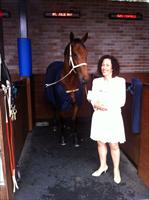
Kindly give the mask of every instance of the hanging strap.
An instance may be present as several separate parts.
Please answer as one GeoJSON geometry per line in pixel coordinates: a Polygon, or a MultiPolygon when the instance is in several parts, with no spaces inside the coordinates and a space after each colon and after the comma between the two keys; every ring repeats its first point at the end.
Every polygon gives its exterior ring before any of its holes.
{"type": "Polygon", "coordinates": [[[15,174],[15,167],[16,169],[15,162],[14,148],[13,137],[13,124],[11,116],[11,111],[10,113],[11,107],[11,97],[10,92],[11,88],[10,87],[9,89],[10,85],[7,81],[7,88],[6,86],[2,84],[2,88],[4,92],[4,100],[5,114],[6,130],[6,134],[8,146],[9,155],[10,159],[10,166],[12,178],[13,186],[13,192],[17,191],[15,190],[18,189],[19,189],[16,179],[15,174]],[[8,104],[8,108],[7,110],[7,106],[8,104]]]}

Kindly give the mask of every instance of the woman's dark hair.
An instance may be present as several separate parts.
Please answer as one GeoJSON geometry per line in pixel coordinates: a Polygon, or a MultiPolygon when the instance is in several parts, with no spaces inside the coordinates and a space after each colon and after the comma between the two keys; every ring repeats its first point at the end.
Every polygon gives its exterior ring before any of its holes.
{"type": "Polygon", "coordinates": [[[112,70],[112,77],[114,77],[118,75],[119,75],[120,66],[119,65],[118,60],[113,56],[109,55],[105,55],[101,57],[98,62],[97,73],[98,71],[99,76],[104,76],[102,74],[101,67],[104,59],[110,59],[111,60],[112,68],[113,72],[112,70]]]}

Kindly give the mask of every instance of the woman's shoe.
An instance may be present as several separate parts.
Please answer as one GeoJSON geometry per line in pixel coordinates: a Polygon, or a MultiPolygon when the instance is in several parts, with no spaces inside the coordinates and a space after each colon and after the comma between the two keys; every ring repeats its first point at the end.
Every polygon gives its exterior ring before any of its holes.
{"type": "Polygon", "coordinates": [[[92,176],[98,177],[99,176],[104,172],[106,173],[107,169],[108,171],[108,166],[107,166],[103,168],[101,167],[93,173],[92,172],[92,176]]]}
{"type": "Polygon", "coordinates": [[[116,171],[118,172],[114,172],[114,182],[118,184],[121,182],[121,178],[119,170],[116,171]]]}

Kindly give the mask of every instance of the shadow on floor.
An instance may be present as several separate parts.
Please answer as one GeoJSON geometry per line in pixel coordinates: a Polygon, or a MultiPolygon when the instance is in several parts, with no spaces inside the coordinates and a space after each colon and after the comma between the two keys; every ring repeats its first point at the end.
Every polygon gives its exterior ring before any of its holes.
{"type": "Polygon", "coordinates": [[[122,152],[121,155],[121,164],[120,166],[121,170],[122,182],[118,185],[113,182],[112,165],[111,158],[108,153],[108,160],[109,170],[100,177],[92,177],[91,174],[98,167],[99,163],[97,155],[96,143],[89,138],[90,122],[85,122],[80,124],[79,131],[83,139],[80,147],[75,148],[70,137],[66,146],[60,146],[58,143],[58,137],[50,131],[49,127],[35,127],[32,133],[28,135],[20,161],[21,180],[19,182],[20,189],[15,193],[14,200],[149,200],[149,189],[145,187],[139,178],[138,178],[136,169],[125,156],[122,152]]]}

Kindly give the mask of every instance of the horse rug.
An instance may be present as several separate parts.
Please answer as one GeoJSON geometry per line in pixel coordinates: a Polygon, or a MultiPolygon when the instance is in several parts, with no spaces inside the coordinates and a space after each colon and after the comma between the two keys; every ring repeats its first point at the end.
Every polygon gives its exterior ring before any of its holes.
{"type": "MultiPolygon", "coordinates": [[[[48,66],[45,77],[45,84],[50,84],[56,82],[58,83],[51,85],[47,87],[45,85],[44,89],[45,97],[48,102],[49,103],[57,109],[58,109],[61,111],[68,111],[71,109],[72,105],[72,99],[69,93],[67,93],[63,84],[60,80],[61,76],[62,69],[64,65],[64,62],[60,61],[55,61],[48,66]]],[[[79,106],[81,106],[83,99],[82,100],[83,94],[82,96],[83,90],[83,86],[80,82],[79,86],[79,90],[75,92],[76,104],[79,106]]]]}

